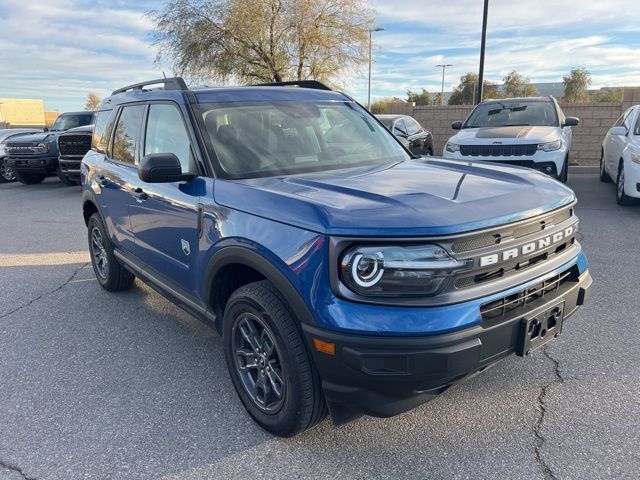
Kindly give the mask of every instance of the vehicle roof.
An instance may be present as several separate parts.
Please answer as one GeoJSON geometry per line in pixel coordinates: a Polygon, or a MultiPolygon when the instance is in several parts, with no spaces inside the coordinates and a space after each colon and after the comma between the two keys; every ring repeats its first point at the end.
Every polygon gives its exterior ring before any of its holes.
{"type": "Polygon", "coordinates": [[[398,114],[376,114],[375,116],[380,119],[385,119],[394,120],[396,119],[408,117],[408,115],[398,114]]]}
{"type": "Polygon", "coordinates": [[[113,95],[103,101],[99,109],[104,110],[123,103],[146,100],[170,100],[180,103],[186,103],[189,94],[194,96],[196,103],[220,103],[253,102],[258,103],[262,102],[293,101],[352,101],[347,96],[340,92],[308,88],[276,86],[235,86],[233,87],[195,87],[188,90],[166,90],[161,88],[147,90],[135,89],[113,95]]]}
{"type": "Polygon", "coordinates": [[[80,114],[93,114],[96,112],[90,111],[73,111],[71,112],[65,112],[60,114],[59,116],[67,115],[80,114]]]}
{"type": "Polygon", "coordinates": [[[488,99],[483,101],[482,104],[491,103],[519,102],[553,102],[553,97],[548,96],[546,97],[516,97],[500,99],[488,99]]]}
{"type": "Polygon", "coordinates": [[[84,132],[93,133],[94,127],[94,124],[86,125],[72,128],[67,130],[60,134],[64,135],[68,133],[80,133],[84,132]]]}

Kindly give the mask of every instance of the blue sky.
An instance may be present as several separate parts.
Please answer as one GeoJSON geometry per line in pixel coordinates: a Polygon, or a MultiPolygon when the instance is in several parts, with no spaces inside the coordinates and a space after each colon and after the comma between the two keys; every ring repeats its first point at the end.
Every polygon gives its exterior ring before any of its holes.
{"type": "MultiPolygon", "coordinates": [[[[150,42],[153,25],[144,15],[145,11],[162,7],[163,1],[73,0],[2,0],[0,7],[0,97],[44,98],[48,110],[75,110],[83,107],[88,91],[95,91],[101,96],[122,85],[160,76],[163,69],[169,76],[171,68],[154,65],[155,51],[150,42]]],[[[489,17],[486,78],[498,82],[511,70],[516,69],[536,81],[558,81],[573,66],[586,66],[592,73],[594,87],[640,85],[640,0],[537,0],[533,2],[501,0],[491,0],[489,17]]],[[[459,0],[448,2],[425,0],[373,0],[367,3],[376,10],[377,23],[386,30],[374,34],[374,57],[372,97],[404,96],[407,89],[417,90],[424,87],[435,93],[440,90],[441,72],[435,65],[441,63],[454,64],[447,72],[445,89],[450,91],[464,73],[477,70],[482,12],[482,0],[459,0]]],[[[361,101],[366,101],[366,77],[363,73],[344,80],[345,90],[361,101]]]]}

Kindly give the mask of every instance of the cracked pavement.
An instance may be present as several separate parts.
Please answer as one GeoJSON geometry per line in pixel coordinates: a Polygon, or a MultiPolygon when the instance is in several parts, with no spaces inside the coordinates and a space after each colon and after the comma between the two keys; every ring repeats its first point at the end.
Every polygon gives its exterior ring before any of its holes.
{"type": "Polygon", "coordinates": [[[640,206],[625,208],[615,205],[613,185],[601,185],[594,174],[569,176],[580,201],[581,239],[589,258],[595,285],[590,304],[567,322],[560,337],[525,359],[512,357],[419,408],[391,419],[364,418],[336,429],[328,421],[293,439],[275,439],[255,425],[242,407],[228,378],[218,336],[143,284],[119,295],[101,291],[87,262],[86,233],[80,211],[80,191],[50,179],[41,185],[0,184],[1,219],[0,240],[0,480],[44,479],[375,478],[607,479],[640,477],[640,350],[638,346],[640,206]]]}

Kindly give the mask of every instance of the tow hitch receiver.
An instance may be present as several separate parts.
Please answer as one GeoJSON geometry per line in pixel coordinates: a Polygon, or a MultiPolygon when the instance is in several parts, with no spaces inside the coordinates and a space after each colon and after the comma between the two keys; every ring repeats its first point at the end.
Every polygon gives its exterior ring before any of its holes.
{"type": "Polygon", "coordinates": [[[520,338],[516,348],[516,354],[519,356],[526,356],[532,351],[540,347],[559,335],[562,330],[562,325],[564,317],[564,302],[561,302],[548,309],[529,315],[521,319],[520,338]]]}

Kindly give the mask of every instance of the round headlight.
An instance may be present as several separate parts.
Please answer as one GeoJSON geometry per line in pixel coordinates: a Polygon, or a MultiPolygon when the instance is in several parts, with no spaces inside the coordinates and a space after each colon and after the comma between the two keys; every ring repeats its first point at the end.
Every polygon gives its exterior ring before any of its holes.
{"type": "Polygon", "coordinates": [[[352,277],[356,284],[362,287],[370,287],[376,284],[381,278],[384,272],[383,266],[383,257],[381,252],[376,252],[372,254],[369,253],[365,254],[359,253],[354,256],[351,269],[352,277]]]}

